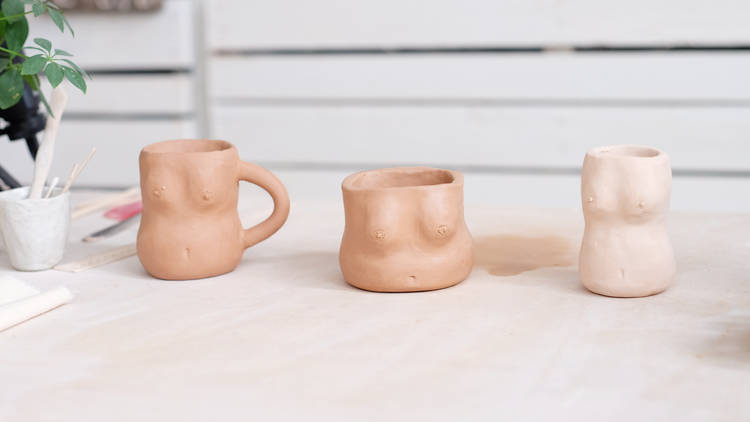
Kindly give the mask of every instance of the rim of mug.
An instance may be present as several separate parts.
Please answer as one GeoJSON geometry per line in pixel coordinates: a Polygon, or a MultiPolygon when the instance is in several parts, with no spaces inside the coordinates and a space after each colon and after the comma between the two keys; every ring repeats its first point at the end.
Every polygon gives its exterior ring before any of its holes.
{"type": "Polygon", "coordinates": [[[638,159],[656,159],[666,157],[666,153],[658,148],[644,145],[630,144],[624,144],[620,145],[613,145],[597,147],[588,151],[587,155],[598,158],[615,158],[638,159]]]}
{"type": "Polygon", "coordinates": [[[143,153],[158,155],[163,154],[198,154],[221,153],[237,149],[234,145],[228,141],[217,139],[187,138],[182,139],[175,139],[162,141],[150,144],[141,149],[143,153]],[[189,150],[171,149],[168,147],[173,146],[190,144],[194,144],[198,143],[202,145],[215,145],[220,147],[216,149],[204,148],[189,150]],[[164,151],[160,149],[164,147],[164,151]]]}
{"type": "Polygon", "coordinates": [[[457,171],[445,169],[426,167],[394,167],[361,171],[347,176],[342,183],[342,189],[352,191],[370,191],[383,190],[406,189],[435,189],[446,186],[463,184],[463,174],[457,171]],[[366,175],[371,174],[375,174],[382,176],[394,173],[405,173],[412,175],[421,174],[428,172],[438,175],[449,175],[450,181],[439,181],[436,183],[400,185],[402,186],[375,185],[371,184],[363,186],[358,185],[357,182],[366,175]]]}
{"type": "MultiPolygon", "coordinates": [[[[22,186],[22,187],[1,191],[0,192],[0,202],[5,203],[11,203],[22,202],[32,204],[36,204],[49,203],[63,200],[71,195],[70,190],[62,193],[63,187],[56,187],[52,195],[48,198],[43,198],[29,199],[28,196],[29,186],[22,186]]],[[[46,193],[46,186],[45,191],[46,193]]]]}

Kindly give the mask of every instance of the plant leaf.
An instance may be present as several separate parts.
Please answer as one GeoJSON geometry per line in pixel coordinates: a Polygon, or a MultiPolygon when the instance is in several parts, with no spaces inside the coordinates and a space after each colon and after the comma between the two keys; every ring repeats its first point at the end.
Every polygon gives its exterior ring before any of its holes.
{"type": "Polygon", "coordinates": [[[27,45],[23,47],[24,49],[29,50],[29,49],[38,51],[46,55],[48,53],[45,50],[36,46],[33,46],[27,45]]]}
{"type": "Polygon", "coordinates": [[[21,73],[23,75],[31,75],[36,74],[42,71],[47,61],[46,57],[42,55],[36,55],[31,57],[30,57],[23,62],[21,73]]]}
{"type": "Polygon", "coordinates": [[[4,70],[6,66],[10,63],[10,59],[6,57],[0,57],[0,71],[4,70]]]}
{"type": "Polygon", "coordinates": [[[50,83],[53,87],[57,87],[62,81],[64,77],[63,71],[61,67],[57,64],[53,62],[50,62],[45,69],[45,73],[50,83]]]}
{"type": "Polygon", "coordinates": [[[28,36],[29,27],[25,17],[20,20],[8,25],[6,32],[6,42],[9,49],[11,50],[20,52],[28,36]]]}
{"type": "Polygon", "coordinates": [[[48,11],[49,15],[61,32],[64,32],[64,23],[65,19],[62,14],[62,13],[57,10],[53,8],[48,8],[48,11]]]}
{"type": "Polygon", "coordinates": [[[10,68],[0,74],[0,108],[6,109],[16,104],[22,97],[24,85],[22,77],[15,68],[10,68]]]}
{"type": "Polygon", "coordinates": [[[87,89],[86,83],[82,76],[78,72],[73,69],[69,67],[63,66],[63,69],[65,76],[71,83],[85,94],[87,89]]]}
{"type": "Polygon", "coordinates": [[[80,74],[84,76],[86,78],[91,79],[91,77],[81,68],[72,61],[68,59],[63,59],[61,60],[65,62],[68,64],[80,74]]]}
{"type": "Polygon", "coordinates": [[[67,19],[63,13],[63,19],[65,24],[69,30],[71,34],[71,36],[75,37],[75,33],[72,27],[67,19]]]}
{"type": "Polygon", "coordinates": [[[64,50],[59,49],[55,49],[54,55],[66,56],[70,57],[74,56],[72,54],[64,50]]]}
{"type": "Polygon", "coordinates": [[[38,90],[39,86],[37,85],[33,75],[23,75],[23,79],[34,91],[38,90]]]}
{"type": "Polygon", "coordinates": [[[23,16],[10,17],[17,15],[22,15],[25,11],[24,3],[20,0],[4,0],[2,3],[2,11],[5,16],[9,18],[6,19],[11,23],[19,21],[23,16]]]}
{"type": "Polygon", "coordinates": [[[37,17],[45,13],[47,9],[46,5],[43,3],[39,2],[35,2],[32,6],[32,10],[35,17],[37,17]]]}
{"type": "Polygon", "coordinates": [[[5,20],[1,20],[3,21],[0,21],[0,39],[4,39],[7,27],[7,23],[5,20]]]}
{"type": "Polygon", "coordinates": [[[52,43],[48,40],[43,38],[34,38],[34,43],[35,43],[44,49],[45,51],[50,52],[52,47],[52,43]]]}

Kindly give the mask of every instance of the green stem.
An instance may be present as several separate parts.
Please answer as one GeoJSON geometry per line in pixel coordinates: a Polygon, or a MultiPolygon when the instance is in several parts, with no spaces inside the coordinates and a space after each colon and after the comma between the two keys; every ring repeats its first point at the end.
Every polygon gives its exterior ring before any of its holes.
{"type": "Polygon", "coordinates": [[[28,57],[18,52],[11,50],[8,49],[1,46],[0,47],[0,51],[8,53],[11,57],[15,56],[19,56],[25,59],[28,59],[28,57]]]}
{"type": "Polygon", "coordinates": [[[21,14],[12,15],[8,16],[4,16],[0,17],[0,21],[9,20],[25,16],[25,15],[33,13],[33,11],[29,11],[21,14]]]}

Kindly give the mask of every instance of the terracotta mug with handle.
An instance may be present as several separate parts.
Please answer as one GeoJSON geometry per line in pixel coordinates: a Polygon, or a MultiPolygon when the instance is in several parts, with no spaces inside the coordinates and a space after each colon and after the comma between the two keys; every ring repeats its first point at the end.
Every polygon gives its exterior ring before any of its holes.
{"type": "Polygon", "coordinates": [[[171,280],[195,279],[220,275],[234,270],[240,261],[245,249],[271,236],[285,223],[289,212],[289,199],[286,189],[279,179],[266,169],[240,160],[235,146],[228,142],[219,140],[170,140],[146,146],[140,153],[140,182],[143,206],[142,215],[137,241],[138,256],[145,270],[154,277],[171,280]],[[239,181],[246,181],[262,187],[273,197],[274,211],[266,220],[248,229],[242,229],[237,209],[239,181]]]}

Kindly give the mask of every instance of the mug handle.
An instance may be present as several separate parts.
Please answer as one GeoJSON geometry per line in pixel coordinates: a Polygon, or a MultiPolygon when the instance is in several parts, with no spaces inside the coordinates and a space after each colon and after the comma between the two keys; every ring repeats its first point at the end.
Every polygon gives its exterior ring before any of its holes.
{"type": "Polygon", "coordinates": [[[257,165],[239,160],[239,179],[257,185],[267,191],[273,199],[274,205],[274,209],[271,215],[262,222],[250,228],[243,230],[243,243],[245,249],[258,243],[268,238],[281,228],[286,221],[289,213],[290,205],[289,197],[285,187],[279,179],[269,171],[257,165]]]}

